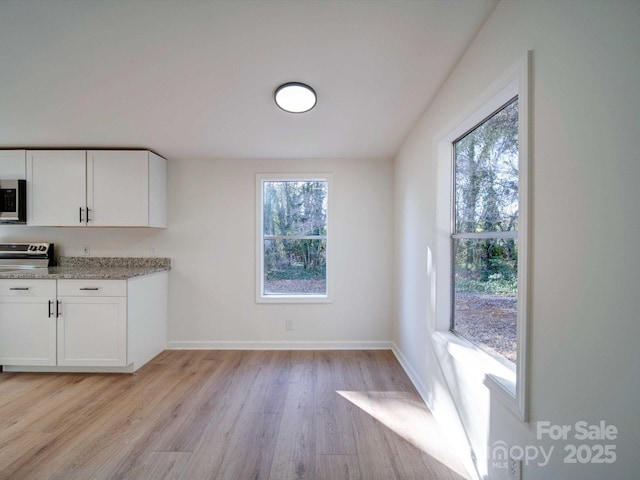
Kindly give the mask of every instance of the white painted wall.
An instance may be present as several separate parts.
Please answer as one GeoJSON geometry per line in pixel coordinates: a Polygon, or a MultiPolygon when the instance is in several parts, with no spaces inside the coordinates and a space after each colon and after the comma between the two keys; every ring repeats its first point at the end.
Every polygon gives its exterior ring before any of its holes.
{"type": "Polygon", "coordinates": [[[333,346],[389,347],[391,335],[393,269],[392,264],[393,165],[390,160],[352,159],[314,160],[235,160],[169,161],[169,229],[58,228],[0,225],[0,242],[17,241],[54,241],[58,254],[81,255],[83,245],[90,245],[92,256],[150,256],[153,248],[156,255],[173,258],[173,268],[170,274],[169,319],[169,345],[175,347],[238,347],[333,346]],[[332,197],[333,209],[330,224],[331,255],[329,268],[333,269],[333,304],[276,305],[255,303],[255,173],[324,172],[333,174],[332,197]],[[293,331],[285,331],[285,320],[292,320],[293,331]]]}
{"type": "Polygon", "coordinates": [[[178,342],[203,341],[223,346],[227,342],[389,342],[392,302],[392,231],[389,227],[392,215],[392,165],[391,161],[363,160],[223,160],[210,162],[182,162],[170,171],[171,225],[166,234],[175,261],[172,275],[170,340],[178,342]],[[328,268],[333,269],[333,304],[255,304],[255,173],[301,172],[332,173],[332,216],[329,220],[330,262],[328,268]],[[285,332],[285,320],[293,321],[293,331],[285,332]],[[194,249],[201,244],[205,251],[194,249]]]}
{"type": "MultiPolygon", "coordinates": [[[[640,394],[640,324],[637,305],[640,265],[638,253],[640,182],[640,96],[638,92],[640,37],[640,1],[502,0],[402,148],[395,166],[395,214],[397,278],[397,312],[394,335],[401,354],[437,417],[462,439],[461,418],[473,449],[478,453],[499,439],[510,445],[556,447],[548,467],[538,467],[535,461],[524,469],[523,479],[636,479],[640,468],[640,416],[637,405],[640,394]],[[435,304],[429,293],[438,272],[429,258],[438,255],[435,236],[436,144],[470,102],[529,49],[534,50],[533,72],[532,189],[532,257],[530,357],[530,424],[522,424],[489,396],[479,377],[467,373],[459,361],[439,351],[431,340],[435,304]],[[582,441],[556,442],[536,439],[536,421],[573,425],[581,419],[593,424],[603,420],[618,427],[619,436],[614,442],[618,460],[612,465],[564,465],[565,445],[582,441]]],[[[491,479],[507,478],[505,470],[493,470],[491,479]]]]}

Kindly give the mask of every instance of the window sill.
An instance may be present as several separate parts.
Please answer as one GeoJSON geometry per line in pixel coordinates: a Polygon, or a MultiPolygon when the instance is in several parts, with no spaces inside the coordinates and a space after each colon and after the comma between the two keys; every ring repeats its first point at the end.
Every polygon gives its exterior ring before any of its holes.
{"type": "Polygon", "coordinates": [[[471,342],[451,332],[440,331],[433,334],[432,339],[450,355],[484,376],[483,384],[488,388],[492,397],[499,401],[521,421],[526,421],[525,416],[519,404],[517,395],[515,366],[511,367],[506,365],[482,350],[471,342]]]}
{"type": "Polygon", "coordinates": [[[267,296],[256,296],[256,303],[271,304],[319,304],[332,303],[332,299],[328,296],[320,295],[316,296],[312,295],[271,295],[267,296]]]}
{"type": "Polygon", "coordinates": [[[485,377],[483,384],[490,390],[492,396],[502,403],[509,411],[522,421],[526,420],[518,405],[516,394],[516,381],[515,374],[513,374],[513,378],[505,378],[499,375],[488,373],[485,377]]]}

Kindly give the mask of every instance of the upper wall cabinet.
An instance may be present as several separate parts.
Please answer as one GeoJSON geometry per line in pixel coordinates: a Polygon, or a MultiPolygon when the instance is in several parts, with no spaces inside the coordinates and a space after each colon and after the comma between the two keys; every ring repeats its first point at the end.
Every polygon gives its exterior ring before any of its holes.
{"type": "Polygon", "coordinates": [[[26,179],[26,150],[0,150],[0,179],[7,180],[26,179]]]}
{"type": "Polygon", "coordinates": [[[62,226],[79,226],[86,225],[86,151],[46,151],[27,151],[27,225],[62,226]]]}
{"type": "Polygon", "coordinates": [[[87,151],[87,206],[89,213],[88,221],[91,226],[137,226],[166,227],[166,159],[148,151],[105,151],[87,151]]]}
{"type": "Polygon", "coordinates": [[[84,150],[27,151],[27,225],[55,226],[152,227],[166,227],[166,160],[150,151],[84,150]]]}

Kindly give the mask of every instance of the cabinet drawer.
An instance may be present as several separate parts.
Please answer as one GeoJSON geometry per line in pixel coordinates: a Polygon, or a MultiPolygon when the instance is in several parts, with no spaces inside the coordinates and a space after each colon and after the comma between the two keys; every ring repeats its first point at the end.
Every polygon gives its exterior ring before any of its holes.
{"type": "Polygon", "coordinates": [[[127,295],[127,284],[126,280],[58,280],[58,296],[96,296],[123,297],[127,295]]]}
{"type": "Polygon", "coordinates": [[[18,296],[41,297],[56,297],[56,280],[50,280],[16,279],[4,279],[0,281],[0,296],[18,296]]]}

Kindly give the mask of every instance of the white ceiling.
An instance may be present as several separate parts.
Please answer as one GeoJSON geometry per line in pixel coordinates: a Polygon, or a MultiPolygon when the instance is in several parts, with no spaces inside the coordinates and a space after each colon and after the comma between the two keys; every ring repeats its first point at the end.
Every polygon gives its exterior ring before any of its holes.
{"type": "Polygon", "coordinates": [[[221,0],[0,0],[0,147],[147,147],[169,158],[385,158],[393,156],[490,13],[497,0],[221,0]],[[318,105],[309,113],[297,115],[287,114],[275,106],[272,97],[275,88],[288,80],[308,83],[318,92],[318,105]]]}

